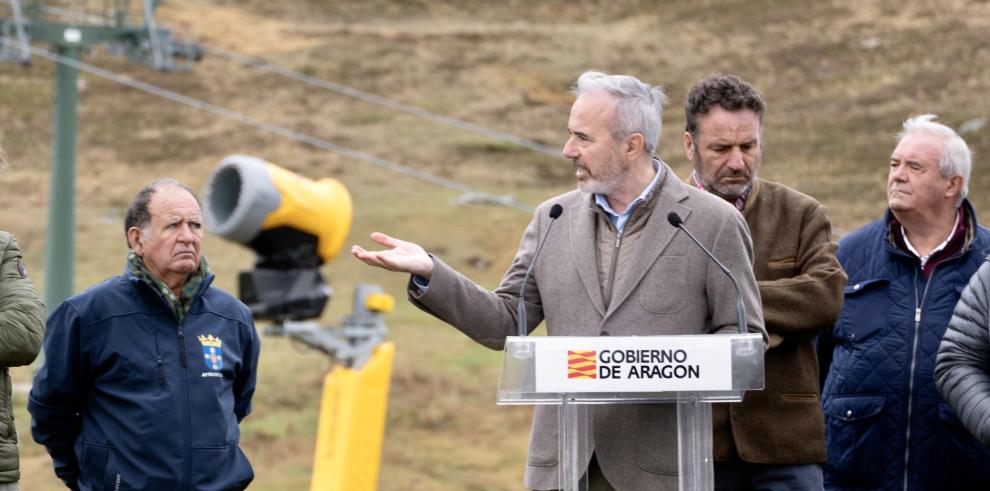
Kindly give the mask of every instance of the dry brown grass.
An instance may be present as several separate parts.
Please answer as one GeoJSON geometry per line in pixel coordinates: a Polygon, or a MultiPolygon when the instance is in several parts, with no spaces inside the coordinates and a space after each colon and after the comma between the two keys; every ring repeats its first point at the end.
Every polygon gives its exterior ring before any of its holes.
{"type": "MultiPolygon", "coordinates": [[[[990,92],[990,3],[975,1],[903,2],[872,0],[859,2],[691,1],[501,2],[420,0],[355,2],[231,0],[210,2],[171,0],[161,8],[160,22],[209,45],[269,59],[312,75],[555,146],[563,142],[572,80],[589,67],[665,84],[671,97],[659,153],[683,176],[689,168],[680,146],[683,118],[681,104],[691,82],[713,71],[737,73],[761,89],[768,101],[763,175],[817,196],[827,207],[838,231],[851,230],[881,215],[887,159],[899,124],[909,115],[933,111],[952,126],[989,114],[985,93],[990,92]]],[[[310,177],[334,176],[344,181],[356,199],[351,241],[368,245],[367,235],[378,228],[421,243],[488,287],[494,286],[510,260],[528,216],[506,208],[448,205],[455,193],[292,142],[86,75],[80,108],[75,285],[77,291],[122,270],[124,249],[121,231],[122,211],[142,182],[170,174],[198,188],[221,157],[234,152],[258,155],[310,177]]],[[[493,406],[499,357],[401,302],[388,321],[398,347],[380,484],[382,490],[519,489],[528,433],[528,409],[493,406]]],[[[96,51],[85,60],[112,70],[498,194],[514,194],[531,205],[574,186],[568,163],[207,57],[188,74],[158,74],[96,51]]],[[[256,490],[306,489],[308,482],[320,380],[327,367],[324,357],[266,338],[255,413],[245,421],[243,444],[257,471],[256,490]]],[[[36,282],[41,283],[51,137],[51,64],[38,59],[32,67],[0,66],[0,136],[15,166],[0,178],[0,228],[16,233],[36,282]]],[[[328,323],[348,309],[351,286],[358,282],[380,283],[401,299],[406,278],[369,269],[343,256],[325,269],[338,295],[326,317],[328,323]]],[[[16,400],[22,445],[25,491],[58,490],[43,450],[30,442],[23,396],[16,400]]],[[[224,289],[233,290],[235,272],[252,264],[252,253],[209,236],[205,249],[224,289]]],[[[977,211],[990,209],[990,174],[983,163],[990,152],[990,128],[966,135],[977,156],[971,189],[977,211]]],[[[18,369],[15,378],[29,381],[28,369],[18,369]]]]}

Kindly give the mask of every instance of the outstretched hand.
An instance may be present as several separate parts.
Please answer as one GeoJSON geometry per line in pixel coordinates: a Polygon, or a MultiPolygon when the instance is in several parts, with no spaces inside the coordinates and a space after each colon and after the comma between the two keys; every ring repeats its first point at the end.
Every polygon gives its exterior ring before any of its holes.
{"type": "Polygon", "coordinates": [[[387,250],[375,251],[368,251],[357,245],[352,246],[351,253],[354,257],[370,265],[393,271],[404,272],[419,275],[429,280],[432,274],[434,263],[423,248],[417,244],[400,240],[379,232],[371,233],[372,240],[388,248],[387,250]]]}

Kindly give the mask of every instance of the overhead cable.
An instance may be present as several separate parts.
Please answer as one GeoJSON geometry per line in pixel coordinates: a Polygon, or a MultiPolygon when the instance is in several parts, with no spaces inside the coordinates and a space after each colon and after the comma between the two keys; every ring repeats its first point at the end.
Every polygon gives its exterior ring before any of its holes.
{"type": "MultiPolygon", "coordinates": [[[[203,52],[212,54],[217,57],[273,73],[320,88],[355,98],[390,109],[437,122],[493,139],[510,143],[556,157],[561,157],[559,149],[510,134],[433,112],[357,89],[314,77],[276,65],[260,58],[245,55],[200,43],[195,43],[203,52]]],[[[41,5],[42,10],[65,16],[77,14],[73,11],[41,5]]],[[[103,22],[107,19],[95,17],[97,23],[103,22]]],[[[10,3],[12,0],[0,0],[4,3],[10,3]]],[[[89,16],[92,23],[94,16],[89,16]]]]}
{"type": "MultiPolygon", "coordinates": [[[[67,57],[55,53],[32,45],[30,49],[32,53],[42,58],[71,67],[172,101],[300,142],[362,161],[396,173],[401,174],[479,198],[486,202],[503,205],[530,213],[534,208],[509,195],[496,195],[480,191],[470,186],[441,177],[366,153],[351,149],[308,134],[303,133],[275,124],[261,121],[245,114],[181,94],[67,57]]],[[[0,37],[0,42],[9,44],[13,41],[0,37]]]]}
{"type": "Polygon", "coordinates": [[[213,47],[200,43],[196,43],[203,51],[218,57],[274,73],[321,88],[332,91],[401,112],[444,124],[497,140],[508,142],[556,157],[561,157],[559,149],[475,124],[432,112],[357,89],[320,79],[270,63],[261,59],[240,54],[213,47]]]}

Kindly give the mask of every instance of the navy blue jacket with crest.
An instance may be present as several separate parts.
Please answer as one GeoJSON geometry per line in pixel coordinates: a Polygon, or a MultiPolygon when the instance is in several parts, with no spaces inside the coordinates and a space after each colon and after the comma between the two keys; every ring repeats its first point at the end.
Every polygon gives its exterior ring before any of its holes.
{"type": "Polygon", "coordinates": [[[56,474],[73,490],[179,490],[214,491],[243,489],[253,480],[253,470],[239,447],[239,421],[249,414],[256,378],[260,343],[248,308],[229,294],[209,286],[214,276],[208,274],[181,325],[162,297],[149,286],[128,272],[112,278],[60,304],[48,319],[44,345],[45,363],[35,376],[29,402],[34,440],[46,447],[54,462],[56,474]]]}
{"type": "Polygon", "coordinates": [[[990,231],[978,225],[971,205],[964,201],[969,221],[967,234],[972,234],[962,251],[935,266],[928,280],[922,272],[919,259],[896,247],[889,239],[888,225],[891,213],[840,240],[837,257],[849,277],[841,313],[833,329],[821,334],[819,344],[820,358],[827,376],[822,394],[826,428],[825,488],[829,490],[990,490],[990,449],[983,446],[961,425],[946,402],[940,396],[933,381],[937,349],[961,293],[990,250],[990,231]]]}

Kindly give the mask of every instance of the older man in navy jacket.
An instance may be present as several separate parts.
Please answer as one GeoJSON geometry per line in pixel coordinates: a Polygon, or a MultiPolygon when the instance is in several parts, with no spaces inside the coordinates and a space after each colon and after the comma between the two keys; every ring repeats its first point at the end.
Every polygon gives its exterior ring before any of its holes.
{"type": "Polygon", "coordinates": [[[990,489],[990,450],[981,446],[960,424],[936,390],[932,373],[939,344],[961,292],[990,249],[990,231],[977,224],[975,212],[966,198],[971,159],[967,144],[951,129],[934,121],[934,116],[926,115],[906,120],[897,145],[890,158],[887,190],[889,210],[885,216],[842,239],[836,256],[849,276],[842,312],[833,329],[821,336],[820,351],[825,365],[831,359],[823,392],[828,463],[825,469],[825,488],[834,490],[871,489],[881,490],[990,489]]]}
{"type": "Polygon", "coordinates": [[[210,286],[213,276],[200,252],[202,221],[200,207],[192,192],[173,179],[156,181],[140,191],[127,213],[125,229],[130,250],[125,272],[63,302],[50,316],[44,347],[46,363],[36,375],[29,402],[34,440],[46,446],[54,462],[56,473],[69,488],[83,490],[125,489],[158,490],[232,490],[246,488],[253,478],[253,470],[239,447],[239,421],[249,414],[255,385],[259,343],[248,308],[223,291],[210,286]]]}

